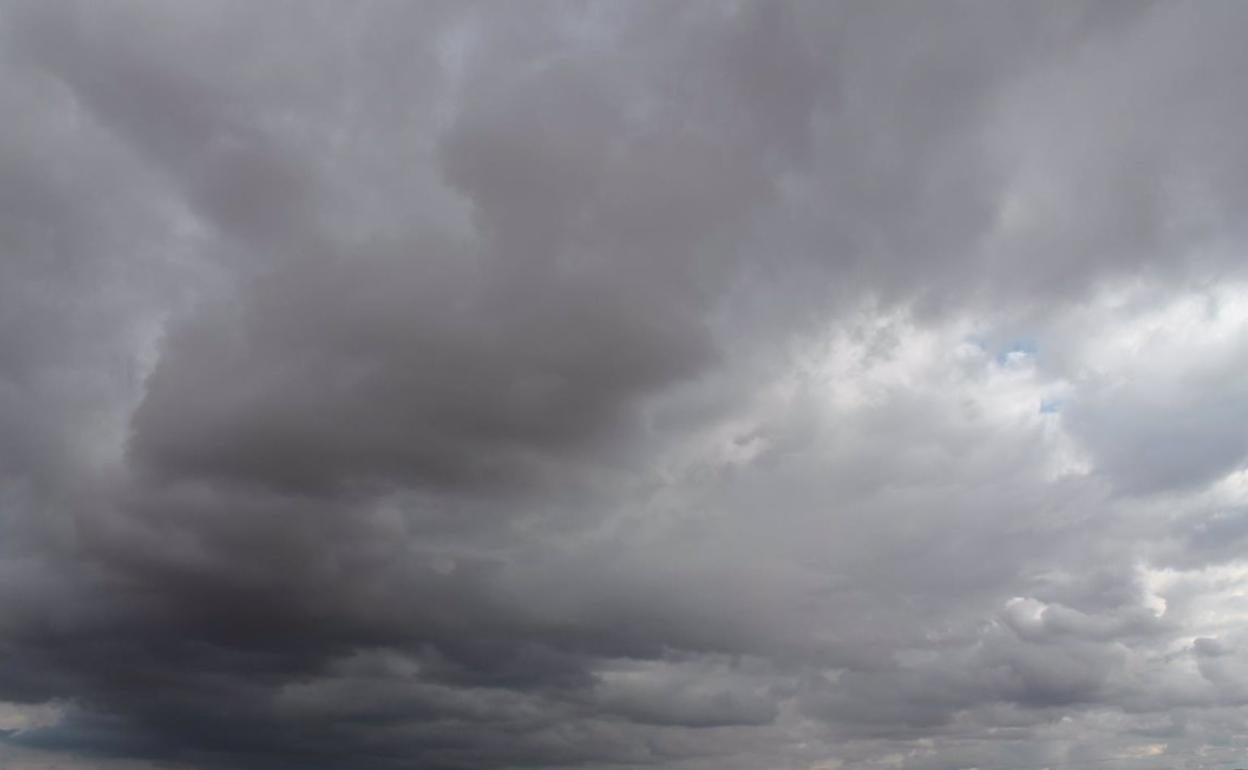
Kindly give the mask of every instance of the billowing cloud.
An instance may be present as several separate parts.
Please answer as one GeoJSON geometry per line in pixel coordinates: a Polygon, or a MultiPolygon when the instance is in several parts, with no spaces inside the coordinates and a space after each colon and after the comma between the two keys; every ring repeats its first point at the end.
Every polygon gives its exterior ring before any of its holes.
{"type": "Polygon", "coordinates": [[[65,3],[0,3],[0,451],[0,765],[134,770],[634,767],[946,770],[951,767],[1231,767],[1247,746],[1248,396],[1248,286],[1239,213],[1248,203],[1248,114],[1238,93],[1248,15],[1240,5],[970,3],[951,7],[820,3],[65,3]]]}

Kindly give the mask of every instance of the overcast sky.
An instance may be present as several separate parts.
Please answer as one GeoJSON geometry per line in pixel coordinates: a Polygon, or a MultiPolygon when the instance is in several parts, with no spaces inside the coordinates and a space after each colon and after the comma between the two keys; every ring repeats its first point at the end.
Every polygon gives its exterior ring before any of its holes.
{"type": "Polygon", "coordinates": [[[1228,770],[1248,763],[1248,3],[1201,2],[400,2],[0,1],[0,765],[7,770],[966,770],[1228,770]]]}

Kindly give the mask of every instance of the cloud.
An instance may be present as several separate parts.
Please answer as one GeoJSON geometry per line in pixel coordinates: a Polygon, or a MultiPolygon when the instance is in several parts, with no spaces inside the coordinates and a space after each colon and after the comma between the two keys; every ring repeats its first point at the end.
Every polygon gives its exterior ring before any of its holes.
{"type": "Polygon", "coordinates": [[[215,768],[836,768],[1059,767],[1113,761],[1141,768],[1222,766],[1248,742],[1243,623],[1244,393],[1244,118],[1233,77],[1243,66],[1241,6],[967,4],[956,9],[807,3],[211,4],[11,2],[0,7],[0,105],[9,119],[0,147],[0,763],[16,767],[215,768]]]}

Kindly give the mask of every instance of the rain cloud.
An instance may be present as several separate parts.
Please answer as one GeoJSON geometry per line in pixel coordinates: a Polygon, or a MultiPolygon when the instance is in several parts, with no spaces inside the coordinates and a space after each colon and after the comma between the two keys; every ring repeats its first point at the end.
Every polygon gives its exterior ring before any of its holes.
{"type": "Polygon", "coordinates": [[[0,766],[118,770],[506,770],[512,768],[783,770],[1010,768],[1231,769],[1248,750],[1248,258],[1248,100],[1242,99],[1248,7],[1238,3],[440,2],[14,2],[0,2],[0,534],[0,766]]]}

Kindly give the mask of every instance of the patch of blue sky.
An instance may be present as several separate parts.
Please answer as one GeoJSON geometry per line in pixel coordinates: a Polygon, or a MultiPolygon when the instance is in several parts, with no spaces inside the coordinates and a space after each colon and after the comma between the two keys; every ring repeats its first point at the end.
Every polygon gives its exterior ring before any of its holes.
{"type": "Polygon", "coordinates": [[[1002,348],[996,355],[996,360],[998,364],[1004,364],[1010,361],[1024,358],[1035,357],[1038,351],[1038,348],[1034,340],[1025,338],[1016,340],[1002,348]]]}

